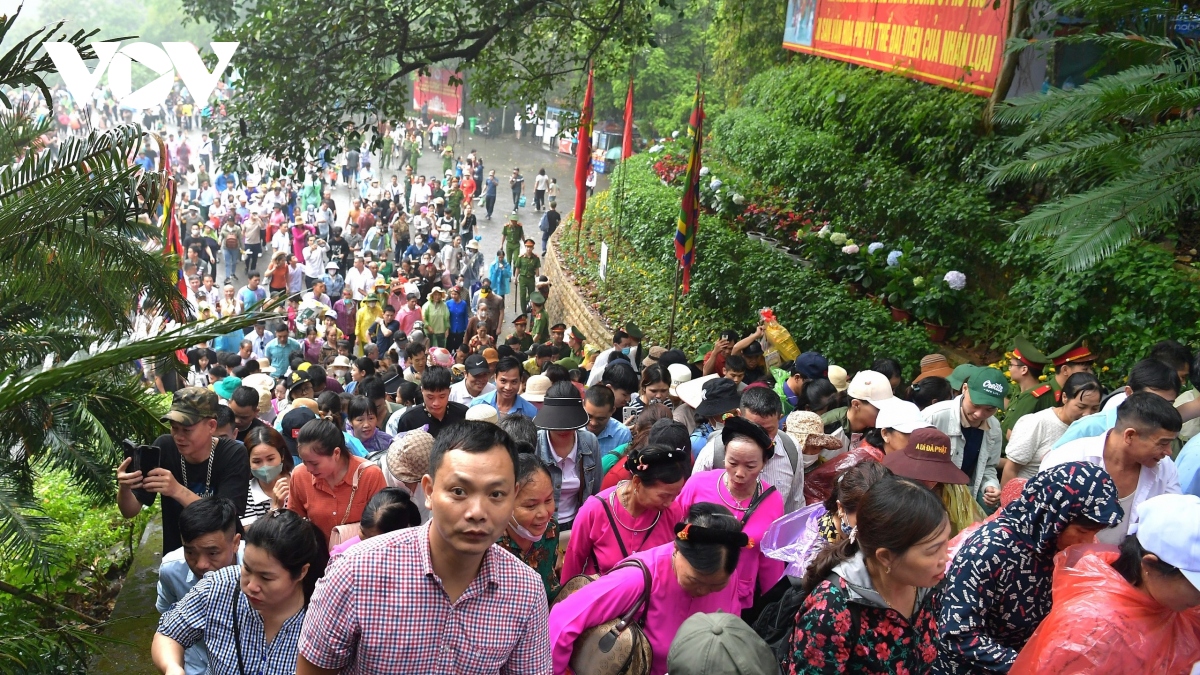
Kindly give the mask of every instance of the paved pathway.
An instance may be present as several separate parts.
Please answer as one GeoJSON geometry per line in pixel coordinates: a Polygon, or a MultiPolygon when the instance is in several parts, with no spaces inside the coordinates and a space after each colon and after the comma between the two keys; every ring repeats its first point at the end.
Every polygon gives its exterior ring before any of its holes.
{"type": "MultiPolygon", "coordinates": [[[[567,226],[573,214],[575,198],[574,174],[575,158],[551,151],[526,139],[518,141],[510,134],[494,139],[464,134],[465,138],[455,149],[455,156],[464,156],[474,149],[484,162],[485,174],[494,169],[500,184],[493,220],[487,221],[483,207],[476,208],[478,220],[476,234],[482,236],[481,249],[485,257],[485,270],[494,261],[496,252],[502,248],[501,230],[514,207],[507,181],[513,168],[519,168],[525,180],[527,206],[517,211],[526,236],[537,241],[535,252],[540,253],[541,234],[538,228],[542,214],[533,209],[533,180],[540,169],[545,169],[549,177],[556,178],[559,186],[558,210],[563,216],[563,226],[567,226]]],[[[430,177],[443,175],[442,160],[436,151],[426,151],[419,160],[416,173],[430,177]]],[[[332,191],[340,218],[348,212],[351,198],[350,189],[340,184],[332,191]]],[[[393,173],[402,177],[403,168],[379,169],[377,160],[373,163],[372,172],[381,177],[381,184],[388,184],[393,173]]],[[[504,335],[511,331],[511,319],[515,314],[515,287],[507,305],[504,335]]],[[[194,148],[199,146],[200,132],[190,132],[189,143],[194,148]]],[[[598,179],[597,191],[607,189],[608,177],[602,174],[598,179]]],[[[267,261],[264,255],[259,264],[259,271],[266,270],[267,261]]],[[[223,275],[223,264],[218,264],[218,274],[223,275]]],[[[242,280],[234,283],[239,287],[244,284],[242,280]]]]}

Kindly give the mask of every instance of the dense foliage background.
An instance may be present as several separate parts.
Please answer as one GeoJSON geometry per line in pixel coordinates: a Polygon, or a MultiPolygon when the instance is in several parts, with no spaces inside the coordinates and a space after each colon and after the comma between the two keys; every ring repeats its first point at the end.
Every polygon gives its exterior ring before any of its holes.
{"type": "MultiPolygon", "coordinates": [[[[702,217],[692,293],[681,302],[678,341],[693,347],[712,340],[720,327],[751,328],[757,308],[771,305],[802,348],[817,348],[854,370],[885,354],[912,366],[932,348],[919,325],[894,325],[880,301],[913,312],[916,319],[950,326],[953,343],[981,359],[992,359],[1021,334],[1050,350],[1083,335],[1110,367],[1112,383],[1158,339],[1173,338],[1188,343],[1200,327],[1200,296],[1196,272],[1171,236],[1135,240],[1083,272],[1064,271],[1047,263],[1051,240],[1013,241],[1014,222],[1040,201],[1071,188],[1066,181],[988,183],[993,168],[1010,158],[1006,135],[987,134],[981,122],[982,99],[872,70],[816,58],[801,57],[753,78],[742,90],[739,104],[710,120],[701,193],[709,213],[702,217]],[[951,270],[964,274],[967,287],[957,292],[944,282],[951,270]],[[748,232],[778,239],[778,249],[747,238],[748,232]],[[886,263],[890,252],[900,250],[899,265],[886,263]],[[841,252],[849,241],[855,253],[841,252]]],[[[585,241],[614,240],[618,220],[623,241],[616,246],[602,309],[617,320],[640,319],[666,339],[674,261],[672,241],[687,150],[685,143],[669,142],[660,151],[633,157],[613,177],[613,194],[589,204],[585,241]]],[[[594,261],[586,256],[570,263],[578,273],[594,281],[594,261]]]]}

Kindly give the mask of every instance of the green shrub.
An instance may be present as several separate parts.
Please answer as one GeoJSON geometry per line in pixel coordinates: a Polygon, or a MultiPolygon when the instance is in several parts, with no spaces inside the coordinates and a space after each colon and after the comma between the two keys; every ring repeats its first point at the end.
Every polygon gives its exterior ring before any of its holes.
{"type": "MultiPolygon", "coordinates": [[[[893,356],[914,369],[921,356],[934,350],[922,328],[893,323],[887,310],[874,302],[852,296],[847,286],[829,280],[821,271],[799,265],[784,254],[752,240],[714,215],[701,216],[690,293],[681,297],[676,318],[675,344],[694,356],[701,344],[713,341],[724,327],[748,331],[758,320],[757,310],[770,306],[801,349],[815,349],[852,371],[866,367],[875,357],[893,356]]],[[[589,200],[581,243],[585,248],[580,260],[573,257],[575,230],[566,231],[559,243],[567,265],[576,275],[581,287],[596,289],[597,309],[617,326],[627,321],[638,322],[654,345],[667,343],[675,265],[673,238],[680,196],[677,188],[662,185],[644,155],[624,162],[612,184],[622,186],[589,200]],[[599,279],[593,248],[602,240],[610,243],[607,283],[599,279]],[[624,207],[620,239],[614,246],[615,200],[624,207]]]]}
{"type": "MultiPolygon", "coordinates": [[[[1010,350],[1015,336],[1026,335],[1047,350],[1083,336],[1104,361],[1101,379],[1111,387],[1159,340],[1171,338],[1199,347],[1200,301],[1196,269],[1175,264],[1171,251],[1145,241],[1128,247],[1084,274],[1056,274],[1045,264],[1046,242],[1011,244],[1012,220],[1029,207],[1048,186],[1012,186],[993,191],[981,180],[989,165],[1002,160],[1001,138],[983,135],[979,122],[982,99],[888,74],[821,59],[797,58],[793,63],[758,75],[745,87],[742,107],[727,111],[712,122],[703,160],[712,175],[702,179],[701,201],[715,212],[702,216],[691,293],[680,300],[675,343],[691,349],[712,340],[720,327],[749,328],[761,307],[771,306],[802,349],[815,348],[852,370],[885,353],[911,367],[932,348],[921,329],[892,323],[883,307],[853,294],[847,282],[889,297],[920,314],[950,318],[955,339],[992,353],[1010,350]],[[825,224],[853,238],[864,251],[854,258],[808,235],[825,224]],[[809,268],[747,237],[743,228],[752,227],[783,241],[816,264],[809,268]],[[902,270],[884,270],[864,252],[872,241],[908,252],[902,270]],[[951,268],[966,273],[969,285],[952,302],[943,297],[942,276],[951,268]],[[929,281],[922,290],[903,285],[916,275],[929,281]],[[724,183],[719,191],[707,187],[714,176],[724,183]]],[[[585,282],[600,283],[595,273],[595,247],[603,239],[612,245],[609,280],[593,300],[610,319],[638,321],[659,342],[666,342],[675,264],[672,241],[680,200],[680,181],[665,186],[651,167],[658,154],[627,161],[614,179],[615,193],[600,194],[588,204],[583,259],[567,261],[585,282]]],[[[665,152],[686,158],[686,146],[674,142],[665,152]]]]}

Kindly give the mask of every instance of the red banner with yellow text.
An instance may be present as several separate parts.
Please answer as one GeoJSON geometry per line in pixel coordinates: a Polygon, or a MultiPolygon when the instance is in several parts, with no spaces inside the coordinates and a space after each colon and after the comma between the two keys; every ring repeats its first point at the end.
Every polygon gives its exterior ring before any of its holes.
{"type": "Polygon", "coordinates": [[[949,0],[894,0],[889,2],[870,0],[789,0],[783,46],[788,49],[905,75],[930,83],[984,96],[991,94],[999,72],[1008,28],[1010,0],[949,0]]]}

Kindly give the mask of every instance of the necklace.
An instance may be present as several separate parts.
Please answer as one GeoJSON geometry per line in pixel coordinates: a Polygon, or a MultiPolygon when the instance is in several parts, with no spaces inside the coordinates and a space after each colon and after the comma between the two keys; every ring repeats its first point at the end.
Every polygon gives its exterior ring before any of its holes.
{"type": "MultiPolygon", "coordinates": [[[[717,492],[723,503],[731,509],[743,512],[749,510],[749,502],[745,508],[738,505],[743,501],[733,497],[732,493],[724,483],[728,475],[727,473],[723,472],[717,476],[717,492]],[[723,496],[721,488],[723,487],[733,500],[732,504],[723,496]]],[[[761,489],[761,484],[757,484],[754,493],[748,501],[752,503],[754,498],[758,495],[761,489]]]]}
{"type": "MultiPolygon", "coordinates": [[[[623,528],[630,532],[637,533],[645,532],[654,528],[661,517],[662,513],[660,510],[653,521],[648,527],[637,529],[628,526],[621,522],[617,515],[617,509],[613,497],[620,491],[621,487],[629,481],[621,481],[618,485],[618,489],[613,491],[609,496],[610,507],[612,511],[615,522],[623,528]]],[[[622,502],[622,507],[628,514],[628,510],[622,502]]]]}
{"type": "MultiPolygon", "coordinates": [[[[213,437],[211,442],[210,455],[207,461],[207,471],[204,490],[198,495],[203,497],[211,492],[211,483],[212,469],[214,462],[215,449],[217,445],[217,438],[213,437]]],[[[187,460],[180,454],[181,464],[181,476],[183,480],[183,485],[190,490],[190,486],[187,474],[187,460]]]]}

